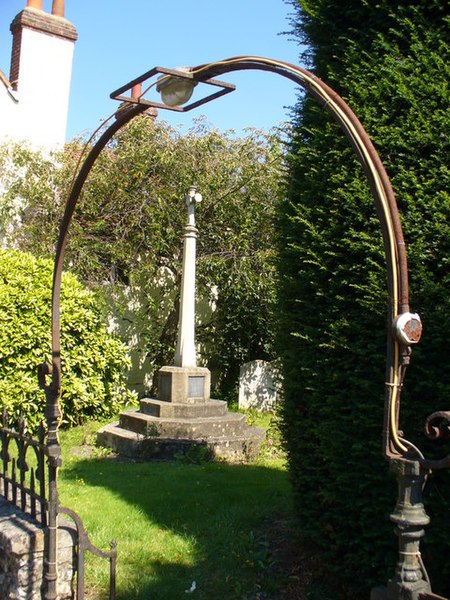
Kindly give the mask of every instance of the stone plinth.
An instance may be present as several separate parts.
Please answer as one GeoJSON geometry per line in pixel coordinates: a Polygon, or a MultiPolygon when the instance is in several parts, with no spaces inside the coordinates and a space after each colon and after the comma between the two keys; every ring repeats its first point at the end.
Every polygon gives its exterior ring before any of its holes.
{"type": "Polygon", "coordinates": [[[159,370],[159,399],[163,401],[190,404],[207,402],[210,398],[210,372],[207,368],[199,367],[189,367],[165,366],[159,370]]]}
{"type": "Polygon", "coordinates": [[[139,410],[129,410],[121,413],[118,423],[105,426],[98,433],[97,444],[111,448],[122,455],[140,459],[169,458],[189,452],[195,446],[206,448],[211,457],[234,461],[242,461],[256,456],[265,434],[263,429],[247,426],[244,414],[228,412],[226,402],[210,399],[210,373],[208,369],[197,367],[163,367],[159,373],[160,390],[159,399],[141,399],[139,410]]]}

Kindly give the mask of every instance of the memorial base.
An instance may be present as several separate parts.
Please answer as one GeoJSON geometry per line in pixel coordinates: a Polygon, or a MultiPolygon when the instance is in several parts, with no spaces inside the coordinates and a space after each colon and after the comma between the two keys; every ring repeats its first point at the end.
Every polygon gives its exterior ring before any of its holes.
{"type": "Polygon", "coordinates": [[[100,430],[97,437],[97,444],[110,448],[121,455],[143,460],[156,459],[169,459],[177,456],[189,454],[198,447],[202,449],[202,455],[234,462],[242,462],[256,457],[265,435],[264,429],[247,426],[245,414],[229,412],[225,401],[210,399],[210,373],[208,369],[200,367],[180,367],[166,366],[159,371],[159,399],[142,398],[139,409],[121,412],[118,423],[107,425],[100,430]]]}
{"type": "Polygon", "coordinates": [[[210,386],[211,379],[210,372],[207,368],[201,367],[187,367],[165,366],[160,369],[158,377],[158,386],[159,388],[158,399],[163,401],[190,404],[206,402],[210,400],[210,386]]]}

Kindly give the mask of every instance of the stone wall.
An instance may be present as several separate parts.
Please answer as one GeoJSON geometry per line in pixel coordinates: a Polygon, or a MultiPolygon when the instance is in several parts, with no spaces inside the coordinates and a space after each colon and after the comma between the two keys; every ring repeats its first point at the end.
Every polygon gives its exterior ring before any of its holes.
{"type": "MultiPolygon", "coordinates": [[[[43,562],[45,533],[44,529],[29,516],[5,500],[0,497],[0,599],[11,600],[41,600],[44,566],[43,562]]],[[[58,596],[59,600],[74,599],[73,583],[75,568],[75,544],[76,536],[75,527],[67,522],[60,519],[58,534],[58,596]]]]}

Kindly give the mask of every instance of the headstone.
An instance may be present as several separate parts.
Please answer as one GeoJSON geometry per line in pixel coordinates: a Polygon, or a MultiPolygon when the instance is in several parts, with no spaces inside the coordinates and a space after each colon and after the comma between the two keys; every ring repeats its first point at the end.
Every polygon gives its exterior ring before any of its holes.
{"type": "Polygon", "coordinates": [[[261,411],[270,411],[275,409],[281,393],[281,383],[279,371],[274,363],[261,360],[256,360],[243,364],[240,369],[239,390],[239,408],[244,409],[255,408],[261,411]]]}

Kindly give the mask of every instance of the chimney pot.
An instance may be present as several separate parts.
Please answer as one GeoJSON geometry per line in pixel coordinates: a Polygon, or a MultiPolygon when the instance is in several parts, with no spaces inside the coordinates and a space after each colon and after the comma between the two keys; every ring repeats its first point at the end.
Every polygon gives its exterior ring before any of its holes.
{"type": "Polygon", "coordinates": [[[27,7],[43,10],[43,0],[27,0],[27,7]]]}
{"type": "Polygon", "coordinates": [[[142,94],[142,87],[141,83],[134,85],[131,90],[131,97],[134,99],[138,100],[142,94]]]}
{"type": "Polygon", "coordinates": [[[64,5],[64,0],[53,0],[52,7],[52,15],[62,17],[64,17],[65,8],[64,5]]]}

